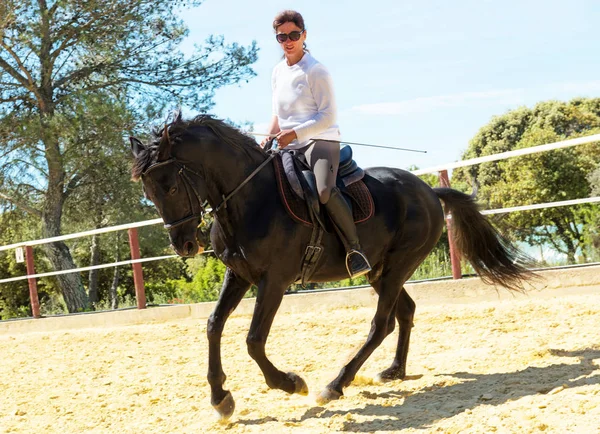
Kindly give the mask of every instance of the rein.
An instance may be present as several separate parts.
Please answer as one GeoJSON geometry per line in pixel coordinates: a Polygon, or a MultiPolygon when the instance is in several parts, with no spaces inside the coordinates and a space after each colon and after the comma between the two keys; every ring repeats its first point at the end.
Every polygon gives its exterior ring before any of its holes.
{"type": "Polygon", "coordinates": [[[225,195],[222,195],[223,201],[215,208],[214,212],[217,212],[223,207],[227,208],[227,201],[232,197],[245,185],[261,170],[276,156],[276,152],[272,152],[266,160],[262,163],[237,187],[228,195],[225,198],[225,195]]]}
{"type": "Polygon", "coordinates": [[[188,194],[188,199],[190,203],[191,214],[174,222],[164,224],[164,227],[169,230],[196,218],[200,218],[200,222],[199,227],[204,221],[204,216],[207,214],[213,216],[223,208],[227,209],[227,202],[237,193],[276,156],[276,151],[270,154],[268,158],[264,161],[237,187],[230,193],[226,196],[222,194],[222,201],[218,206],[207,212],[205,208],[209,204],[208,199],[203,200],[194,185],[187,172],[188,172],[204,180],[204,176],[189,168],[174,158],[152,164],[142,173],[142,176],[146,175],[151,171],[155,169],[169,164],[173,164],[179,169],[178,174],[181,178],[188,194]],[[191,188],[200,207],[200,213],[194,213],[194,203],[189,191],[191,188]]]}

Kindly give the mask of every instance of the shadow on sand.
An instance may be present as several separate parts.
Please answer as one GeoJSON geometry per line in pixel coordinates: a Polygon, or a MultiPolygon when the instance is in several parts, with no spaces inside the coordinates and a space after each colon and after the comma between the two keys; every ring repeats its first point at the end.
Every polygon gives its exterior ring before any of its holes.
{"type": "MultiPolygon", "coordinates": [[[[410,428],[426,428],[439,420],[453,417],[469,409],[473,409],[481,405],[498,405],[530,395],[545,394],[558,387],[566,385],[570,388],[588,385],[600,384],[600,373],[591,374],[600,369],[593,361],[600,358],[600,349],[595,348],[576,351],[550,350],[552,355],[579,359],[579,363],[570,363],[556,364],[541,368],[529,367],[521,371],[491,374],[475,374],[464,372],[440,375],[462,379],[462,383],[450,385],[441,384],[424,388],[418,391],[403,391],[391,390],[381,393],[364,391],[360,394],[367,399],[403,398],[404,402],[397,406],[385,406],[373,404],[342,411],[330,411],[323,407],[312,407],[300,418],[291,419],[287,422],[297,423],[314,418],[324,419],[336,415],[351,414],[376,417],[372,420],[363,422],[345,421],[343,430],[353,432],[394,431],[410,428]],[[486,392],[482,396],[477,394],[482,390],[486,392]]],[[[249,425],[260,424],[262,420],[241,420],[237,423],[249,425]]]]}

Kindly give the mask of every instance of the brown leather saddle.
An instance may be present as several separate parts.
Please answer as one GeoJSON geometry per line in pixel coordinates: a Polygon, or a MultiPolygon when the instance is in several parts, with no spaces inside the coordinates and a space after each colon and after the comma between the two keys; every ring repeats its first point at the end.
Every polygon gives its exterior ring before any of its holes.
{"type": "MultiPolygon", "coordinates": [[[[274,160],[279,193],[287,211],[291,218],[297,222],[307,226],[312,226],[317,223],[327,230],[331,229],[327,223],[325,207],[320,204],[316,187],[315,177],[302,154],[283,149],[274,160]]],[[[338,187],[351,207],[355,223],[359,224],[365,222],[374,215],[374,204],[371,194],[364,182],[364,170],[358,166],[353,157],[351,146],[342,146],[340,153],[340,161],[336,183],[338,187]]]]}

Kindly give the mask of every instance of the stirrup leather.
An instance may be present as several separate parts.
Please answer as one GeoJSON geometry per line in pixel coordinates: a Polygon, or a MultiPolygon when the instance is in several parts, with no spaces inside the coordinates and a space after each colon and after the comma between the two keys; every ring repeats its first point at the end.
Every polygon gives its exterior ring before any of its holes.
{"type": "Polygon", "coordinates": [[[365,255],[361,252],[357,250],[353,249],[347,252],[346,259],[346,266],[348,273],[351,278],[359,277],[371,271],[371,267],[369,262],[365,255]],[[353,273],[350,267],[350,259],[351,255],[359,255],[364,262],[364,266],[360,269],[353,273]]]}

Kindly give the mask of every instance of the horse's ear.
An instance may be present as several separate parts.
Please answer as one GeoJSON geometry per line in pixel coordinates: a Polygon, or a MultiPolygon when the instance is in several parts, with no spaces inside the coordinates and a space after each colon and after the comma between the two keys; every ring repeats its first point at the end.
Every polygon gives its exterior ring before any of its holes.
{"type": "Polygon", "coordinates": [[[138,139],[134,137],[130,137],[129,140],[130,138],[131,149],[134,157],[137,158],[140,153],[146,149],[145,145],[138,139]]]}
{"type": "Polygon", "coordinates": [[[168,129],[168,125],[166,123],[163,130],[163,134],[159,144],[158,151],[158,161],[163,161],[168,160],[171,156],[171,150],[172,144],[170,140],[168,129]]]}
{"type": "Polygon", "coordinates": [[[176,110],[174,114],[174,123],[181,123],[182,121],[182,112],[181,108],[180,108],[176,110]]]}

